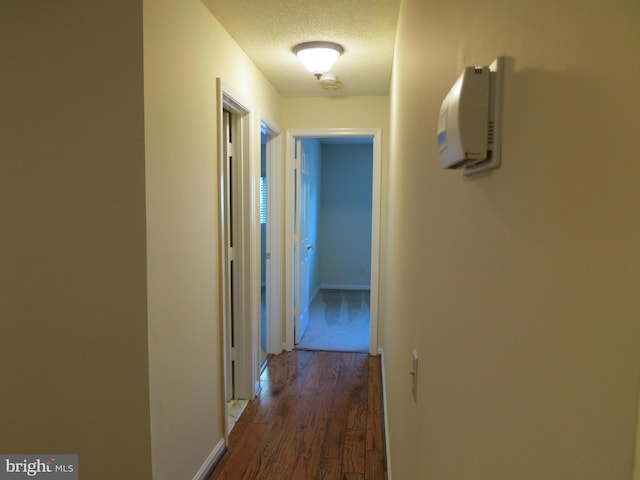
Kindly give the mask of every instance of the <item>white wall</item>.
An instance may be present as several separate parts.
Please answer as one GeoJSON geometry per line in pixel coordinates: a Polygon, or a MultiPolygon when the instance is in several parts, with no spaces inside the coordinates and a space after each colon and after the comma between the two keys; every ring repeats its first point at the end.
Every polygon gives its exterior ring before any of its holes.
{"type": "MultiPolygon", "coordinates": [[[[191,479],[224,436],[222,370],[218,206],[217,127],[216,78],[219,77],[253,107],[255,169],[259,172],[260,130],[260,112],[275,122],[280,122],[280,97],[199,0],[144,0],[145,133],[147,152],[146,171],[148,274],[149,342],[153,471],[155,480],[191,479]]],[[[259,304],[255,309],[255,323],[259,322],[259,304]]],[[[256,289],[261,278],[256,275],[256,289]]],[[[260,247],[255,241],[257,256],[260,247]]]]}
{"type": "Polygon", "coordinates": [[[320,208],[321,216],[320,231],[321,277],[322,285],[334,288],[366,288],[370,287],[371,242],[373,159],[372,144],[322,144],[322,171],[323,184],[320,208]]]}
{"type": "Polygon", "coordinates": [[[393,478],[560,480],[628,480],[632,471],[640,358],[640,297],[636,294],[640,269],[639,164],[636,144],[640,95],[637,87],[640,10],[635,0],[618,0],[604,4],[594,1],[485,2],[404,0],[401,7],[392,89],[392,139],[389,178],[384,346],[393,478]],[[498,55],[508,55],[505,83],[503,166],[491,174],[470,178],[439,168],[435,135],[440,102],[465,65],[489,64],[498,55]],[[408,372],[413,347],[420,355],[418,402],[411,400],[408,372]]]}
{"type": "Polygon", "coordinates": [[[80,477],[101,480],[121,478],[151,479],[146,297],[144,109],[142,63],[142,2],[127,0],[91,2],[69,0],[62,2],[0,2],[0,309],[0,451],[4,454],[79,454],[80,477]]]}

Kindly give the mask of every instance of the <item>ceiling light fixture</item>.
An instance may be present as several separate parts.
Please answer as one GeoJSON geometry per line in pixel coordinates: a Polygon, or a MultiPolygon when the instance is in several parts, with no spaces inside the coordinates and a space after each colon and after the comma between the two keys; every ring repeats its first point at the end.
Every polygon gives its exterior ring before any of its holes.
{"type": "Polygon", "coordinates": [[[343,47],[336,43],[323,41],[313,41],[299,44],[294,47],[293,51],[303,63],[306,69],[312,73],[319,79],[325,72],[329,71],[337,59],[344,52],[343,47]]]}

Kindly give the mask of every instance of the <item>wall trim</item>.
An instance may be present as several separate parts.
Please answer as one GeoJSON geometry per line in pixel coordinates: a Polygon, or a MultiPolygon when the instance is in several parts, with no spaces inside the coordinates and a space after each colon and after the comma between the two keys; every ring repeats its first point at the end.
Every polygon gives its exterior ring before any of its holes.
{"type": "Polygon", "coordinates": [[[633,462],[633,467],[632,480],[640,480],[640,395],[638,401],[638,407],[636,419],[636,431],[635,448],[633,462]]]}
{"type": "Polygon", "coordinates": [[[211,474],[215,467],[219,462],[224,454],[225,454],[227,449],[225,439],[221,438],[217,444],[207,458],[204,464],[200,468],[193,478],[193,480],[206,480],[211,474]]]}
{"type": "Polygon", "coordinates": [[[321,289],[323,288],[321,284],[310,296],[309,305],[311,305],[317,296],[319,294],[321,289]]]}
{"type": "Polygon", "coordinates": [[[381,377],[383,401],[383,406],[384,424],[385,434],[384,436],[386,456],[387,472],[387,479],[392,480],[391,459],[390,455],[389,434],[389,421],[386,390],[384,353],[382,348],[378,348],[378,354],[381,358],[381,377]]]}
{"type": "MultiPolygon", "coordinates": [[[[283,241],[281,232],[284,224],[283,213],[284,193],[282,189],[284,170],[282,154],[282,131],[278,125],[260,112],[260,130],[266,127],[267,139],[266,149],[267,159],[267,197],[269,217],[266,227],[266,239],[267,247],[270,257],[265,263],[266,273],[266,283],[273,287],[267,289],[267,304],[266,353],[271,354],[279,354],[283,350],[281,346],[283,335],[281,318],[283,309],[281,290],[283,279],[283,262],[281,245],[283,241]]],[[[256,173],[259,178],[260,169],[256,166],[256,173]]],[[[257,189],[259,180],[255,178],[257,189]]],[[[261,255],[257,253],[257,258],[260,259],[261,255]]],[[[256,198],[259,192],[255,191],[256,198]]],[[[257,312],[257,318],[261,314],[257,312]]]]}
{"type": "Polygon", "coordinates": [[[297,138],[330,138],[369,137],[373,139],[372,217],[371,260],[371,271],[370,332],[369,353],[374,356],[378,349],[378,312],[379,308],[380,268],[381,206],[382,184],[382,128],[326,128],[324,129],[298,129],[286,130],[285,149],[285,183],[284,187],[285,195],[285,271],[284,275],[285,293],[285,319],[284,342],[287,350],[292,350],[294,346],[293,306],[294,288],[294,250],[293,246],[294,230],[294,143],[297,138]]]}
{"type": "Polygon", "coordinates": [[[322,284],[319,289],[324,289],[347,290],[362,290],[362,291],[371,289],[370,285],[363,285],[343,284],[322,284]]]}
{"type": "MultiPolygon", "coordinates": [[[[257,333],[257,324],[251,320],[259,317],[259,265],[259,254],[259,246],[256,247],[255,233],[253,227],[259,220],[255,207],[251,178],[259,151],[252,140],[255,128],[255,114],[253,108],[225,82],[220,78],[216,78],[217,96],[218,142],[218,164],[219,200],[218,217],[221,270],[219,274],[221,300],[221,335],[223,355],[223,371],[224,399],[236,398],[249,400],[253,398],[253,385],[259,374],[258,368],[259,344],[257,333]],[[228,186],[226,185],[227,171],[225,152],[226,144],[223,119],[225,110],[231,112],[237,135],[236,147],[237,169],[237,199],[238,205],[236,258],[239,285],[236,293],[240,297],[236,305],[238,321],[234,325],[235,347],[235,393],[233,388],[231,367],[230,298],[231,279],[228,267],[230,259],[226,241],[228,226],[224,220],[228,212],[224,212],[228,186]]],[[[228,428],[225,401],[224,408],[225,435],[228,440],[228,428]]]]}

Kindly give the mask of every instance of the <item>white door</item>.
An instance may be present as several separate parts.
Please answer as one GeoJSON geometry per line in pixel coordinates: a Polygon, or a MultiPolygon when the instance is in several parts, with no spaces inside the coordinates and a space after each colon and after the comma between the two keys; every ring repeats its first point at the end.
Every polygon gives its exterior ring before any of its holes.
{"type": "Polygon", "coordinates": [[[235,340],[236,316],[239,310],[239,296],[240,288],[239,281],[236,243],[238,238],[237,205],[238,188],[237,177],[237,158],[233,141],[235,135],[233,117],[231,112],[223,110],[223,125],[224,139],[223,143],[222,186],[223,195],[222,206],[222,227],[224,238],[223,242],[224,272],[225,339],[226,365],[227,372],[225,376],[226,388],[226,402],[236,398],[236,387],[235,383],[236,371],[235,359],[233,353],[235,346],[235,340]]]}
{"type": "Polygon", "coordinates": [[[309,296],[310,282],[309,275],[310,255],[315,246],[309,243],[309,219],[310,177],[308,156],[304,149],[303,141],[297,140],[296,144],[295,167],[294,171],[295,181],[295,207],[294,246],[294,278],[295,284],[294,289],[294,340],[295,344],[299,343],[308,325],[309,317],[309,296]]]}
{"type": "Polygon", "coordinates": [[[250,239],[247,226],[247,212],[251,207],[248,197],[251,192],[246,184],[249,166],[247,144],[249,139],[248,130],[249,115],[234,110],[234,105],[225,104],[222,120],[222,155],[220,169],[221,207],[220,227],[222,232],[221,255],[223,266],[222,286],[225,381],[226,400],[253,398],[255,372],[251,371],[254,355],[251,332],[253,319],[250,313],[250,304],[251,287],[248,269],[250,259],[250,239]]]}

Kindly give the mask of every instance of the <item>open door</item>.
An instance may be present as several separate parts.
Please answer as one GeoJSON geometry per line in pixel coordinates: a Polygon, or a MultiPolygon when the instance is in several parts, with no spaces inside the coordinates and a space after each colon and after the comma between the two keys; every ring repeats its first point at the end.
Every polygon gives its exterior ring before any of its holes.
{"type": "Polygon", "coordinates": [[[297,140],[296,144],[294,164],[295,190],[295,202],[294,206],[295,214],[294,239],[294,344],[298,344],[307,328],[309,319],[310,289],[310,257],[313,253],[314,245],[310,244],[309,235],[309,223],[310,176],[308,155],[301,140],[297,140]]]}
{"type": "Polygon", "coordinates": [[[268,205],[269,201],[268,186],[270,179],[268,175],[267,162],[273,160],[269,158],[267,144],[270,136],[267,124],[261,123],[261,155],[260,178],[260,188],[259,192],[260,202],[260,256],[261,260],[260,291],[260,360],[261,370],[266,363],[268,348],[268,341],[267,337],[270,320],[269,311],[270,302],[269,295],[271,288],[269,282],[270,246],[268,231],[269,212],[268,205]]]}
{"type": "Polygon", "coordinates": [[[309,228],[311,224],[309,202],[313,197],[312,162],[306,159],[305,140],[329,138],[333,139],[370,138],[373,142],[373,158],[370,277],[370,307],[369,354],[374,355],[378,354],[378,301],[379,279],[381,190],[382,155],[381,140],[381,128],[334,128],[332,129],[300,129],[288,130],[286,135],[285,194],[285,302],[285,348],[291,350],[298,344],[306,328],[305,318],[308,322],[311,295],[316,290],[310,286],[315,285],[316,270],[309,267],[317,260],[315,256],[319,254],[315,247],[314,235],[309,228]]]}
{"type": "Polygon", "coordinates": [[[232,96],[219,78],[217,82],[219,106],[218,114],[219,136],[219,212],[221,279],[221,314],[224,392],[226,401],[225,418],[227,437],[245,404],[255,396],[255,380],[258,376],[254,361],[257,344],[254,335],[254,324],[252,292],[251,275],[251,263],[258,260],[252,258],[252,216],[253,212],[251,182],[252,138],[252,124],[251,109],[232,96]]]}
{"type": "Polygon", "coordinates": [[[221,169],[222,195],[221,210],[223,241],[223,255],[224,263],[223,278],[224,292],[223,290],[225,333],[225,397],[226,402],[230,402],[236,398],[235,384],[236,372],[236,364],[232,352],[234,348],[234,336],[238,311],[241,307],[239,292],[241,292],[237,267],[238,263],[235,258],[234,249],[238,236],[238,222],[233,220],[237,215],[238,202],[237,195],[238,188],[237,181],[237,164],[235,169],[233,164],[237,162],[234,149],[233,139],[235,135],[235,127],[232,113],[225,109],[223,113],[223,124],[224,140],[222,144],[223,150],[223,160],[221,169]]]}

